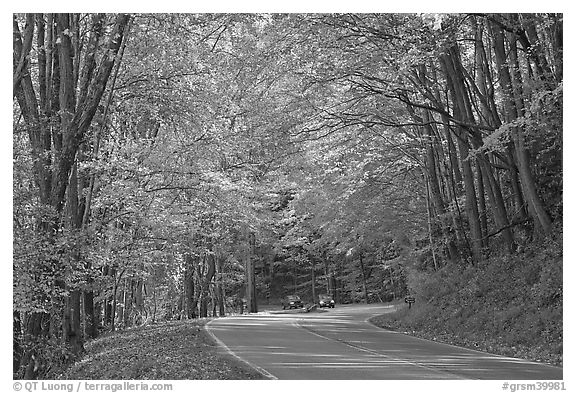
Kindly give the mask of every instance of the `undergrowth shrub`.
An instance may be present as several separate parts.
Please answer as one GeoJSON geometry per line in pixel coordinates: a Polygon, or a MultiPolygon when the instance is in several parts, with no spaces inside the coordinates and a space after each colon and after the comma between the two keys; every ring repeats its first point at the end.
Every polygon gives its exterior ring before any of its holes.
{"type": "Polygon", "coordinates": [[[562,309],[563,292],[561,230],[554,235],[528,246],[521,252],[512,256],[494,256],[474,266],[448,265],[435,272],[411,271],[409,278],[410,292],[418,298],[411,310],[405,309],[385,317],[381,323],[391,328],[414,332],[429,338],[446,340],[456,344],[479,348],[501,354],[528,358],[558,364],[562,364],[562,344],[563,340],[562,309]]]}

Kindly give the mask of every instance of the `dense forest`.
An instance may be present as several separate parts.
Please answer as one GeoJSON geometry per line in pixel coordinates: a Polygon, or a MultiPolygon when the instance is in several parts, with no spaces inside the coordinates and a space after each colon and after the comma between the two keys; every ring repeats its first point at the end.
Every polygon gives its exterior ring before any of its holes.
{"type": "Polygon", "coordinates": [[[13,321],[15,378],[39,379],[82,354],[84,343],[104,332],[168,320],[218,316],[240,311],[244,301],[248,313],[293,292],[312,304],[320,293],[331,293],[339,303],[391,301],[412,293],[444,326],[467,315],[488,330],[507,331],[515,322],[535,340],[562,348],[562,215],[563,16],[559,14],[19,14],[13,16],[13,321]]]}

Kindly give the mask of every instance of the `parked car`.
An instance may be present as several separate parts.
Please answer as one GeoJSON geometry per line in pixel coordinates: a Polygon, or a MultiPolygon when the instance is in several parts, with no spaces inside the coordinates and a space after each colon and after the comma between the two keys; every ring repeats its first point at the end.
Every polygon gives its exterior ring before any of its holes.
{"type": "Polygon", "coordinates": [[[282,299],[281,303],[284,310],[288,308],[289,309],[303,308],[305,306],[299,296],[295,295],[289,295],[282,299]]]}
{"type": "Polygon", "coordinates": [[[333,308],[335,307],[335,303],[331,295],[323,294],[325,295],[319,295],[319,307],[323,308],[324,307],[328,307],[333,308]]]}

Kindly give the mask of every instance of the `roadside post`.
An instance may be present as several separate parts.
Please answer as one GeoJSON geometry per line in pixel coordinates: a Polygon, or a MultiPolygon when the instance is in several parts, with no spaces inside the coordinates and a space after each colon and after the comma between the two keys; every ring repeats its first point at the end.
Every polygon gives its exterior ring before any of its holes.
{"type": "Polygon", "coordinates": [[[412,304],[415,303],[415,297],[413,296],[406,296],[404,299],[405,303],[408,303],[409,307],[410,310],[412,304]]]}

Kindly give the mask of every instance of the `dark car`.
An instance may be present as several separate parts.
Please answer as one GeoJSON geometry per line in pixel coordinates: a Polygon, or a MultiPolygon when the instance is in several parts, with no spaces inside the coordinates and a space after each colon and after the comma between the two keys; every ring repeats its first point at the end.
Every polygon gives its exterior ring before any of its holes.
{"type": "Polygon", "coordinates": [[[331,295],[319,295],[319,307],[323,308],[324,307],[328,307],[333,308],[335,307],[335,303],[331,295]]]}
{"type": "Polygon", "coordinates": [[[305,306],[299,296],[295,295],[289,295],[282,299],[282,307],[285,311],[285,309],[302,308],[305,306]]]}

